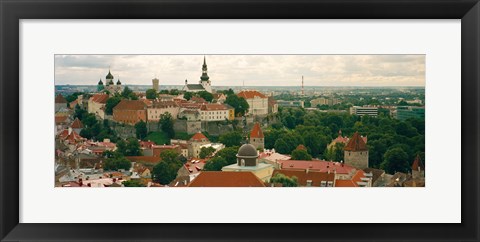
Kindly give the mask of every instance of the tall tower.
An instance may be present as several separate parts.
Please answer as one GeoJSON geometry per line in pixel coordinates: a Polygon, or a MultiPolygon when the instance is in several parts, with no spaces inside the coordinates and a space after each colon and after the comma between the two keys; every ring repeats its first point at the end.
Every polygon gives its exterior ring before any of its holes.
{"type": "Polygon", "coordinates": [[[155,78],[153,79],[152,80],[152,89],[153,89],[158,92],[159,90],[159,79],[155,78]]]}
{"type": "Polygon", "coordinates": [[[362,137],[357,133],[359,132],[355,132],[353,136],[349,141],[345,147],[344,150],[344,158],[345,164],[352,166],[356,168],[361,169],[368,168],[368,148],[365,142],[362,137]]]}
{"type": "Polygon", "coordinates": [[[206,92],[212,93],[211,87],[211,83],[209,79],[209,77],[207,73],[208,67],[207,69],[206,59],[204,55],[204,62],[202,68],[202,76],[200,78],[200,83],[204,88],[206,92]]]}
{"type": "Polygon", "coordinates": [[[264,149],[264,135],[258,122],[256,122],[251,131],[250,136],[250,144],[254,146],[257,149],[264,149]]]}
{"type": "Polygon", "coordinates": [[[412,175],[413,179],[421,179],[425,177],[425,167],[423,163],[419,154],[418,153],[412,165],[412,175]]]}
{"type": "Polygon", "coordinates": [[[106,77],[106,84],[107,86],[111,85],[114,85],[113,78],[114,80],[114,77],[111,73],[109,68],[109,72],[106,77]]]}

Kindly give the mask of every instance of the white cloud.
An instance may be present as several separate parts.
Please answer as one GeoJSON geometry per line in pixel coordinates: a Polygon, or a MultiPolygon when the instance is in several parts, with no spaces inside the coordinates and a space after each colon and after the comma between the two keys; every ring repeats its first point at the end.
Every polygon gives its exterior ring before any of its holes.
{"type": "MultiPolygon", "coordinates": [[[[213,86],[241,86],[244,81],[247,86],[293,86],[300,85],[302,74],[305,78],[305,86],[425,86],[425,55],[419,55],[206,55],[209,75],[213,86]]],[[[203,62],[203,56],[197,55],[56,55],[55,60],[55,84],[95,85],[99,79],[104,80],[109,68],[117,80],[119,76],[123,84],[150,85],[152,78],[157,77],[163,85],[182,85],[187,78],[190,83],[198,82],[201,72],[201,66],[203,62]]]]}

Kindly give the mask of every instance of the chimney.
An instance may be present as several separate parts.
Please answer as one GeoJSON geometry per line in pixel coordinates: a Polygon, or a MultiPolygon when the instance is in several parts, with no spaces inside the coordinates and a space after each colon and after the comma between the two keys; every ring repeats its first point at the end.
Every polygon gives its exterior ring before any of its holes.
{"type": "Polygon", "coordinates": [[[72,128],[70,126],[68,129],[68,134],[69,136],[72,132],[72,128]]]}
{"type": "Polygon", "coordinates": [[[309,168],[306,169],[306,174],[310,173],[309,172],[309,168]]]}
{"type": "Polygon", "coordinates": [[[330,174],[330,169],[328,169],[327,173],[330,174]]]}

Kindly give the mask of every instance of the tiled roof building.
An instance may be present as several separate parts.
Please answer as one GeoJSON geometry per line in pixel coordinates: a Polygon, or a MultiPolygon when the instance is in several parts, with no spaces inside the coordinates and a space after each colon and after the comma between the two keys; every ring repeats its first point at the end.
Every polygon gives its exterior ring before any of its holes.
{"type": "Polygon", "coordinates": [[[113,109],[113,119],[117,122],[125,123],[133,125],[141,121],[147,122],[147,107],[145,103],[140,100],[121,100],[113,109]]]}
{"type": "Polygon", "coordinates": [[[345,164],[346,164],[350,165],[359,169],[363,169],[368,167],[368,148],[366,144],[358,132],[355,132],[355,133],[346,146],[345,145],[344,152],[344,158],[345,164]]]}
{"type": "Polygon", "coordinates": [[[256,122],[253,127],[250,133],[250,144],[252,144],[257,149],[264,149],[264,135],[262,130],[260,126],[260,123],[256,122]]]}
{"type": "Polygon", "coordinates": [[[231,172],[209,171],[203,171],[187,186],[192,187],[265,187],[264,183],[256,176],[251,172],[231,172]]]}

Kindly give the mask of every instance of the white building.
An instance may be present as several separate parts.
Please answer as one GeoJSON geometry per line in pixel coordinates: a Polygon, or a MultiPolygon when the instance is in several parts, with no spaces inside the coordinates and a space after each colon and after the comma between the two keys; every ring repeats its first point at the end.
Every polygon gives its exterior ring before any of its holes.
{"type": "Polygon", "coordinates": [[[92,113],[101,118],[102,119],[106,118],[105,117],[105,106],[109,96],[108,94],[102,94],[104,93],[100,94],[94,94],[88,101],[88,113],[92,113]]]}
{"type": "Polygon", "coordinates": [[[179,112],[180,107],[175,102],[171,101],[154,101],[151,106],[150,105],[147,109],[147,120],[150,121],[159,121],[161,117],[161,115],[166,113],[170,113],[173,119],[177,119],[179,112]]]}
{"type": "Polygon", "coordinates": [[[213,104],[208,103],[210,104],[203,104],[200,109],[201,121],[216,121],[233,120],[234,118],[234,109],[231,107],[226,105],[220,104],[213,104]]]}
{"type": "Polygon", "coordinates": [[[354,106],[350,108],[350,114],[359,116],[363,116],[366,115],[375,117],[378,116],[378,107],[363,106],[363,107],[358,106],[354,106]]]}
{"type": "Polygon", "coordinates": [[[248,114],[253,115],[267,115],[268,113],[268,97],[265,95],[257,91],[253,90],[249,90],[245,91],[242,91],[236,95],[245,99],[249,105],[249,107],[248,114]]]}
{"type": "Polygon", "coordinates": [[[195,92],[206,91],[210,93],[212,93],[211,82],[207,73],[207,66],[205,56],[204,58],[204,62],[202,68],[202,75],[200,78],[199,84],[188,84],[188,82],[189,81],[185,80],[185,85],[183,89],[184,90],[188,92],[195,92]]]}

